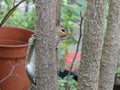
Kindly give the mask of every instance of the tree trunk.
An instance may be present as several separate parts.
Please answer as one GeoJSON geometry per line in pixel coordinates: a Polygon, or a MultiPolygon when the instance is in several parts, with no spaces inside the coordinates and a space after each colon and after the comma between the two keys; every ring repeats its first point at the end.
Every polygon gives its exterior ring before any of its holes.
{"type": "Polygon", "coordinates": [[[54,29],[56,25],[56,0],[36,0],[35,4],[36,6],[36,20],[35,24],[36,26],[35,25],[36,31],[35,29],[36,39],[36,44],[35,48],[36,52],[36,75],[37,73],[36,84],[37,82],[36,90],[57,90],[57,75],[56,58],[56,51],[55,53],[56,46],[55,33],[54,29]]]}
{"type": "Polygon", "coordinates": [[[83,36],[82,45],[81,58],[79,74],[78,79],[78,87],[79,89],[77,90],[98,90],[99,73],[100,62],[101,58],[102,51],[103,35],[103,28],[104,18],[104,14],[105,0],[87,0],[88,4],[87,12],[86,14],[86,18],[84,24],[83,36]]]}
{"type": "Polygon", "coordinates": [[[120,35],[119,33],[120,31],[118,27],[118,17],[119,13],[120,9],[119,11],[120,8],[118,8],[120,4],[120,0],[110,0],[110,4],[108,18],[108,25],[107,29],[106,36],[104,43],[102,54],[102,59],[100,65],[100,75],[99,86],[99,90],[113,90],[114,80],[115,75],[117,66],[118,56],[119,49],[120,45],[120,35]]]}
{"type": "Polygon", "coordinates": [[[59,26],[60,25],[60,21],[61,11],[61,0],[56,0],[56,26],[59,26]]]}

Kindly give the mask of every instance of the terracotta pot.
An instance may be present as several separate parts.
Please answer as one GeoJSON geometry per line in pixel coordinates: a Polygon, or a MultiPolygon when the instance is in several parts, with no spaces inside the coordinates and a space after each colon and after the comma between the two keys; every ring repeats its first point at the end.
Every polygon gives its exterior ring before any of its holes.
{"type": "Polygon", "coordinates": [[[12,27],[3,27],[1,28],[0,29],[0,90],[28,90],[30,82],[25,71],[25,66],[24,62],[26,54],[28,44],[28,40],[31,36],[34,33],[32,32],[24,29],[12,27]]]}

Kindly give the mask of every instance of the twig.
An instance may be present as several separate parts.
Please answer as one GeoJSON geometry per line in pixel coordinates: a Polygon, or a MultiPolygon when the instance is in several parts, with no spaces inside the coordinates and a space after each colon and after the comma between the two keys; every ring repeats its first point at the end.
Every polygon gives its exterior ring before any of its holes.
{"type": "Polygon", "coordinates": [[[82,13],[80,11],[80,19],[81,17],[80,24],[80,35],[78,41],[76,50],[75,54],[73,58],[73,60],[71,64],[70,69],[68,73],[67,79],[66,82],[67,80],[65,90],[68,90],[68,82],[72,68],[73,66],[78,53],[80,43],[82,35],[82,28],[83,20],[85,16],[82,16],[82,13]]]}
{"type": "Polygon", "coordinates": [[[13,0],[13,6],[15,6],[15,4],[16,0],[13,0]]]}
{"type": "Polygon", "coordinates": [[[16,9],[22,2],[27,1],[25,0],[21,0],[21,1],[8,11],[8,12],[3,19],[0,24],[0,27],[2,27],[2,25],[6,22],[9,17],[16,9]]]}

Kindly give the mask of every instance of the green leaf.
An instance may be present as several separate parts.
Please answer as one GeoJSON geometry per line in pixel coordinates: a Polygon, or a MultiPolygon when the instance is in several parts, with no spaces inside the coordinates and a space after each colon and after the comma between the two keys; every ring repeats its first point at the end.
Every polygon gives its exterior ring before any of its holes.
{"type": "Polygon", "coordinates": [[[81,7],[85,7],[86,9],[87,5],[87,1],[85,0],[77,0],[77,2],[81,7]]]}
{"type": "Polygon", "coordinates": [[[120,73],[120,67],[118,68],[116,73],[120,73]]]}
{"type": "Polygon", "coordinates": [[[60,69],[63,69],[65,65],[65,58],[61,52],[59,50],[58,55],[59,60],[60,58],[60,69]]]}

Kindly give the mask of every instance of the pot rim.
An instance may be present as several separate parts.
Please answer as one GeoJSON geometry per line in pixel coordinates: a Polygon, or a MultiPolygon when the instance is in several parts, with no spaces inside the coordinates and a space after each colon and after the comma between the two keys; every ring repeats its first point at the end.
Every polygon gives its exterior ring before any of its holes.
{"type": "MultiPolygon", "coordinates": [[[[27,47],[28,46],[28,42],[24,42],[22,43],[15,45],[17,44],[13,45],[15,44],[11,45],[10,43],[10,45],[6,45],[2,44],[2,46],[0,43],[0,48],[16,48],[20,47],[18,48],[23,47],[27,47]]],[[[23,28],[19,27],[6,26],[2,26],[4,27],[0,27],[0,29],[9,29],[7,28],[14,29],[18,29],[18,31],[22,30],[32,33],[30,34],[34,34],[34,32],[28,29],[23,28]]]]}
{"type": "Polygon", "coordinates": [[[13,48],[24,47],[28,46],[28,44],[27,44],[24,44],[20,45],[0,45],[0,49],[2,47],[3,48],[7,48],[5,47],[9,48],[13,48]]]}
{"type": "Polygon", "coordinates": [[[29,29],[24,28],[20,27],[10,26],[2,26],[4,27],[0,27],[1,28],[9,28],[13,29],[11,28],[16,29],[21,29],[27,31],[33,32],[34,34],[34,32],[29,29]]]}

